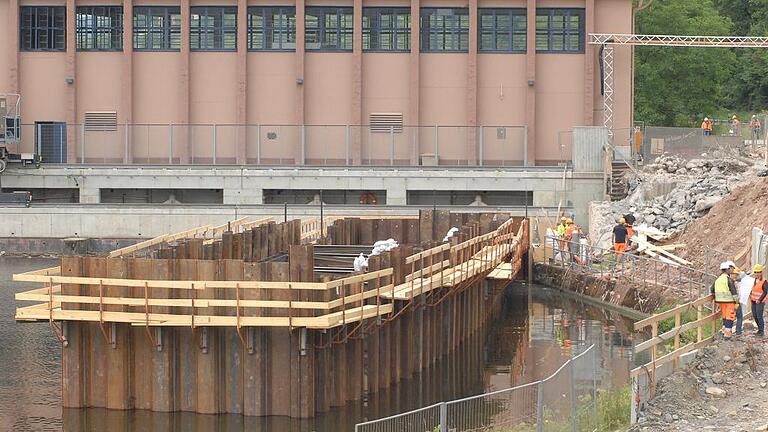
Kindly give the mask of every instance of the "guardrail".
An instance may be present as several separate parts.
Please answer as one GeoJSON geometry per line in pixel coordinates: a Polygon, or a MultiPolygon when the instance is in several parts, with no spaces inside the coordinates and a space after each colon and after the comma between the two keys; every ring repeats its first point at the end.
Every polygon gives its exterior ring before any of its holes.
{"type": "Polygon", "coordinates": [[[594,344],[583,352],[568,360],[550,376],[542,380],[510,388],[437,404],[400,414],[357,424],[354,432],[447,432],[513,430],[544,432],[549,430],[594,431],[598,426],[597,406],[598,366],[598,352],[594,344]]]}
{"type": "Polygon", "coordinates": [[[552,259],[551,263],[576,268],[603,278],[609,275],[636,284],[642,284],[643,288],[664,286],[669,287],[676,287],[681,293],[689,297],[703,295],[707,293],[716,276],[706,272],[679,264],[671,263],[652,258],[625,252],[620,253],[613,250],[561,239],[556,237],[548,236],[546,240],[548,248],[553,254],[544,256],[552,259]]]}
{"type": "Polygon", "coordinates": [[[62,124],[22,124],[19,151],[34,152],[43,155],[43,163],[102,164],[232,165],[237,164],[312,166],[525,166],[527,158],[527,126],[498,125],[476,126],[408,126],[244,124],[119,124],[97,130],[83,124],[62,124]],[[35,136],[59,137],[45,142],[35,141],[35,136]]]}

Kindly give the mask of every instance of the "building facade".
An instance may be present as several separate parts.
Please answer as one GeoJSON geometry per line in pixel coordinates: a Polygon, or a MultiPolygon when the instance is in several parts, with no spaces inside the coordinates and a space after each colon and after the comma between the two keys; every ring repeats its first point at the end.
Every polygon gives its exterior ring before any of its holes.
{"type": "MultiPolygon", "coordinates": [[[[586,44],[587,33],[632,33],[632,2],[628,0],[415,0],[409,3],[395,0],[169,0],[0,0],[0,92],[21,94],[21,149],[28,151],[53,139],[57,148],[47,161],[75,163],[158,163],[310,164],[319,160],[328,165],[372,164],[503,165],[553,165],[570,160],[570,132],[574,126],[603,125],[599,48],[586,44]],[[60,132],[41,140],[51,125],[59,125],[60,132]]],[[[616,134],[627,134],[632,122],[632,58],[630,48],[615,50],[615,124],[616,134]]]]}

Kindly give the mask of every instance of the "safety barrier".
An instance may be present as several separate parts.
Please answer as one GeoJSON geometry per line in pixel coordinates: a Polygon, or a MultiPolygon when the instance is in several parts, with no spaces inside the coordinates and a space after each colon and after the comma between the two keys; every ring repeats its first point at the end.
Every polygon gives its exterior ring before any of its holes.
{"type": "Polygon", "coordinates": [[[551,375],[542,380],[510,388],[437,404],[389,417],[357,424],[354,432],[414,432],[437,431],[441,432],[486,431],[525,431],[538,432],[570,430],[574,432],[596,430],[598,425],[597,408],[598,365],[599,354],[595,346],[591,345],[586,350],[567,361],[551,375]]]}

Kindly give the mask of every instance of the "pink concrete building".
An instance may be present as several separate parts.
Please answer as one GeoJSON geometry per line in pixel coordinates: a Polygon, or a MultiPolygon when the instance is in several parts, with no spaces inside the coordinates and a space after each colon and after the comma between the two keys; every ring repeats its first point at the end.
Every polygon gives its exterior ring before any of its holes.
{"type": "MultiPolygon", "coordinates": [[[[603,125],[599,48],[586,44],[588,33],[632,33],[633,23],[631,0],[414,0],[410,3],[394,0],[56,0],[0,0],[0,92],[21,94],[22,149],[33,149],[42,129],[59,124],[61,130],[41,144],[58,146],[57,155],[63,162],[122,162],[328,164],[368,163],[466,165],[554,164],[570,159],[569,133],[574,126],[603,125]]],[[[630,49],[615,50],[615,129],[627,132],[632,123],[632,58],[630,49]]]]}

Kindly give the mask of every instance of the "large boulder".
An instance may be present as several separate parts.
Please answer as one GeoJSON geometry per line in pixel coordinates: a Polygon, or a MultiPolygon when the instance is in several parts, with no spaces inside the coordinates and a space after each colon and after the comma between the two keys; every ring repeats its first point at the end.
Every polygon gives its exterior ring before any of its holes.
{"type": "Polygon", "coordinates": [[[710,196],[698,200],[693,208],[697,212],[703,212],[708,210],[718,203],[718,202],[722,200],[722,196],[710,196]]]}

